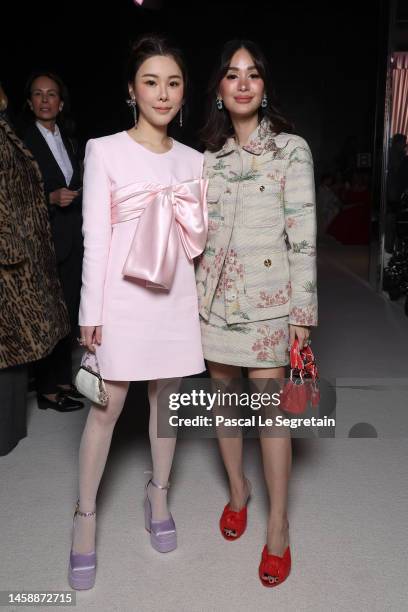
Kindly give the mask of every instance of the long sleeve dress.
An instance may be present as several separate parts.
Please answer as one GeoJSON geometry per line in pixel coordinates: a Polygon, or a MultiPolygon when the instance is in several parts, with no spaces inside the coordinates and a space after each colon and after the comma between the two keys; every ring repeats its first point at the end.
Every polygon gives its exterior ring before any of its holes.
{"type": "Polygon", "coordinates": [[[207,234],[206,181],[202,179],[203,155],[175,140],[170,151],[160,154],[152,152],[133,140],[124,130],[111,136],[90,140],[86,146],[83,205],[84,254],[79,324],[83,326],[102,326],[102,343],[95,350],[103,379],[128,381],[178,377],[200,373],[205,369],[202,350],[193,260],[204,248],[207,234]]]}

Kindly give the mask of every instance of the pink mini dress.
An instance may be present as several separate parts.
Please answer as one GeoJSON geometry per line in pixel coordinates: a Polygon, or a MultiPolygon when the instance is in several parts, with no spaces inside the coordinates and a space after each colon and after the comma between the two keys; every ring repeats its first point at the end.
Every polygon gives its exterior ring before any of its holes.
{"type": "Polygon", "coordinates": [[[102,342],[96,351],[102,377],[107,380],[126,381],[160,379],[186,376],[203,372],[205,368],[202,349],[193,259],[204,250],[207,232],[206,180],[202,179],[203,154],[174,140],[172,148],[167,153],[153,153],[135,141],[124,131],[107,137],[89,140],[86,148],[83,199],[83,219],[84,253],[79,326],[102,326],[102,342]]]}

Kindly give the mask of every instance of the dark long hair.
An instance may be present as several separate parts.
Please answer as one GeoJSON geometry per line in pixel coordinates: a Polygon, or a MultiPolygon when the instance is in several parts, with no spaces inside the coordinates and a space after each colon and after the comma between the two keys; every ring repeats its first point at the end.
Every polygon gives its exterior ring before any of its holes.
{"type": "Polygon", "coordinates": [[[207,91],[207,105],[206,122],[200,133],[201,138],[207,149],[214,152],[219,150],[224,144],[228,137],[233,135],[234,131],[228,111],[224,107],[220,111],[216,105],[216,97],[220,82],[227,73],[233,55],[240,49],[246,49],[251,56],[260,75],[263,80],[268,101],[267,108],[259,107],[258,112],[259,120],[265,117],[270,121],[273,131],[277,134],[284,131],[291,133],[294,128],[293,124],[284,117],[277,106],[271,79],[269,66],[266,58],[259,46],[254,41],[235,39],[225,43],[221,53],[219,62],[211,77],[207,91]]]}
{"type": "Polygon", "coordinates": [[[27,101],[31,98],[31,94],[32,86],[35,80],[40,77],[46,77],[53,81],[57,84],[60,98],[64,103],[63,109],[61,111],[58,115],[56,122],[61,130],[68,136],[72,136],[75,131],[75,125],[71,115],[71,108],[69,94],[68,90],[64,82],[60,76],[48,70],[36,70],[30,74],[26,82],[24,91],[25,97],[24,109],[24,114],[30,118],[32,123],[33,116],[32,112],[28,105],[27,101]]]}
{"type": "Polygon", "coordinates": [[[127,84],[133,84],[137,72],[141,65],[149,58],[157,55],[171,57],[177,64],[183,76],[184,94],[184,98],[185,102],[183,106],[183,113],[185,118],[188,110],[186,102],[188,90],[188,74],[185,60],[182,51],[169,40],[160,34],[146,34],[137,39],[132,45],[128,60],[126,76],[127,80],[127,84]]]}

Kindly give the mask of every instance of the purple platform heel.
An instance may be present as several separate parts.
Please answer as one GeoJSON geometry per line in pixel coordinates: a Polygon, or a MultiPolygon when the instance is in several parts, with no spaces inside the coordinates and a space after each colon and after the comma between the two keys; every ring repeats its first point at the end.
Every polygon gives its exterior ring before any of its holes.
{"type": "MultiPolygon", "coordinates": [[[[95,551],[88,553],[74,553],[71,547],[69,566],[68,580],[71,587],[76,590],[85,590],[90,589],[94,586],[96,574],[96,553],[95,551]]],[[[73,522],[74,527],[75,518],[77,514],[81,516],[89,517],[95,515],[96,511],[83,513],[79,509],[79,499],[74,513],[73,522]]]]}
{"type": "Polygon", "coordinates": [[[145,527],[148,532],[150,532],[150,538],[152,547],[159,552],[169,552],[173,550],[177,547],[177,542],[176,527],[171,512],[169,518],[162,521],[152,521],[152,514],[151,503],[148,494],[148,486],[150,483],[157,488],[165,490],[171,487],[169,483],[165,486],[158,485],[151,478],[146,486],[146,495],[144,503],[145,519],[145,527]]]}

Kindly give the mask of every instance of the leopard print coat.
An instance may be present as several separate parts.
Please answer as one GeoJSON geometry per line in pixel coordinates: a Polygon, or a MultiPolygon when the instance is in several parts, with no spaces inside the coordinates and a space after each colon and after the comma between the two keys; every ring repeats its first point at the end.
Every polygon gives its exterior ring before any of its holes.
{"type": "Polygon", "coordinates": [[[50,353],[58,341],[69,333],[70,329],[67,311],[57,274],[56,261],[41,174],[33,156],[16,135],[5,119],[0,117],[0,369],[34,361],[50,353]]]}

